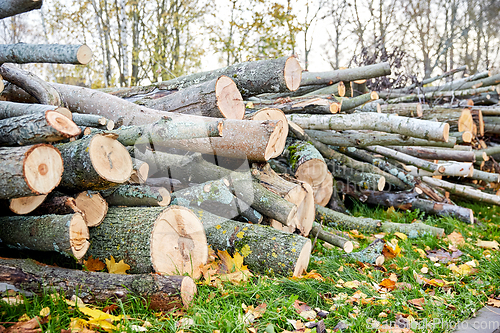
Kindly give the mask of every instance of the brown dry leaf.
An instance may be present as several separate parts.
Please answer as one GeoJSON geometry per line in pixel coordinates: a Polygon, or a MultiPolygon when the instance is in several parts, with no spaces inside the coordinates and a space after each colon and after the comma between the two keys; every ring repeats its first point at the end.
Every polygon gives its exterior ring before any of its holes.
{"type": "Polygon", "coordinates": [[[500,245],[496,240],[492,241],[488,241],[478,240],[476,244],[476,246],[487,249],[493,249],[498,250],[500,247],[500,245]]]}
{"type": "Polygon", "coordinates": [[[413,271],[413,275],[417,283],[421,284],[425,284],[438,287],[445,287],[454,283],[455,282],[449,282],[444,280],[438,279],[429,279],[413,271]]]}
{"type": "Polygon", "coordinates": [[[465,240],[462,235],[461,233],[455,231],[448,235],[447,238],[451,244],[457,246],[461,246],[465,244],[465,240]]]}
{"type": "Polygon", "coordinates": [[[23,322],[19,322],[11,326],[5,330],[5,333],[34,333],[43,332],[39,325],[47,323],[48,319],[42,318],[35,316],[35,317],[28,321],[23,322]]]}
{"type": "Polygon", "coordinates": [[[312,271],[300,276],[296,277],[295,277],[290,278],[294,280],[305,279],[314,279],[323,282],[324,280],[324,278],[318,273],[314,270],[312,270],[312,271]]]}
{"type": "Polygon", "coordinates": [[[408,300],[408,304],[409,303],[414,306],[418,309],[420,310],[424,310],[425,300],[424,298],[420,298],[416,299],[408,300]]]}
{"type": "Polygon", "coordinates": [[[384,279],[383,281],[379,283],[379,287],[380,286],[389,290],[390,291],[394,290],[396,287],[396,282],[390,279],[384,279]]]}
{"type": "Polygon", "coordinates": [[[401,255],[401,248],[399,247],[397,239],[393,239],[392,241],[385,244],[382,253],[386,259],[391,259],[401,255]]]}
{"type": "Polygon", "coordinates": [[[83,261],[85,266],[88,270],[93,272],[102,271],[106,266],[107,265],[98,259],[94,259],[91,255],[88,260],[85,260],[83,261]]]}
{"type": "Polygon", "coordinates": [[[267,307],[267,303],[263,303],[254,308],[253,306],[245,306],[244,309],[245,313],[250,313],[252,314],[254,319],[257,319],[261,317],[265,312],[267,307]]]}
{"type": "Polygon", "coordinates": [[[131,269],[129,265],[124,263],[124,260],[119,261],[121,262],[116,263],[114,258],[115,257],[111,256],[111,260],[105,259],[107,268],[109,273],[114,274],[127,274],[125,271],[131,269]]]}
{"type": "Polygon", "coordinates": [[[499,300],[492,298],[488,298],[487,306],[488,305],[495,307],[500,308],[500,300],[499,300]]]}
{"type": "Polygon", "coordinates": [[[366,237],[357,230],[351,230],[350,232],[350,236],[352,236],[354,238],[365,239],[366,237]]]}
{"type": "Polygon", "coordinates": [[[408,291],[412,289],[412,285],[410,283],[404,282],[397,282],[396,285],[396,289],[401,290],[408,290],[408,291]]]}
{"type": "Polygon", "coordinates": [[[111,313],[119,309],[118,305],[114,304],[110,304],[112,305],[109,305],[105,307],[104,307],[102,311],[106,313],[111,313]]]}
{"type": "Polygon", "coordinates": [[[301,312],[308,311],[312,310],[313,309],[304,302],[297,300],[296,299],[293,305],[293,306],[300,315],[301,312]]]}

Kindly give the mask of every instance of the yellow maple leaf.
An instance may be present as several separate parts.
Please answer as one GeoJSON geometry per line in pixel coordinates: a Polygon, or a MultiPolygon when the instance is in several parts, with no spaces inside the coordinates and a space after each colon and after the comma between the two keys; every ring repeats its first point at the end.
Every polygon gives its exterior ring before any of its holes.
{"type": "Polygon", "coordinates": [[[402,240],[406,240],[407,239],[407,235],[403,233],[399,232],[396,232],[393,234],[402,240]]]}
{"type": "Polygon", "coordinates": [[[470,265],[466,263],[461,265],[457,266],[453,263],[448,266],[448,267],[451,271],[458,275],[465,276],[473,274],[477,272],[477,270],[475,269],[470,265]]]}
{"type": "Polygon", "coordinates": [[[98,328],[108,331],[106,332],[111,332],[117,329],[117,327],[111,323],[115,322],[113,321],[118,321],[122,319],[122,316],[116,316],[109,314],[97,309],[86,307],[79,308],[79,311],[91,318],[87,321],[84,320],[79,322],[78,325],[82,325],[85,327],[98,328]]]}
{"type": "Polygon", "coordinates": [[[98,259],[94,259],[91,255],[88,260],[85,260],[83,261],[86,268],[90,271],[96,272],[99,271],[103,270],[106,266],[103,262],[98,259]]]}
{"type": "Polygon", "coordinates": [[[131,269],[129,265],[124,263],[123,259],[120,262],[116,263],[114,258],[115,257],[111,256],[111,260],[105,259],[107,268],[109,273],[114,274],[127,274],[125,271],[131,269]]]}
{"type": "Polygon", "coordinates": [[[235,252],[233,257],[226,251],[222,251],[218,250],[218,255],[221,260],[221,266],[220,273],[224,274],[231,273],[237,271],[242,271],[249,270],[246,268],[248,267],[243,265],[243,263],[244,257],[240,255],[237,251],[235,252]]]}

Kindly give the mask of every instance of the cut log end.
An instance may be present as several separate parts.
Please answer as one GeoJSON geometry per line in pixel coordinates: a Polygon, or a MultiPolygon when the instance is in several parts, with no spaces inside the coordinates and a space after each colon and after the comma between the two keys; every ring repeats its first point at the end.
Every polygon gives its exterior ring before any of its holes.
{"type": "Polygon", "coordinates": [[[226,76],[220,76],[216,83],[215,91],[217,100],[217,104],[221,113],[225,118],[230,119],[236,119],[240,120],[243,119],[245,112],[245,105],[242,96],[233,80],[226,76]]]}
{"type": "Polygon", "coordinates": [[[384,188],[386,183],[386,180],[384,176],[381,176],[378,182],[377,187],[378,191],[383,191],[384,188]]]}
{"type": "Polygon", "coordinates": [[[281,127],[276,131],[274,131],[268,146],[270,150],[270,155],[272,150],[272,156],[269,158],[274,158],[280,156],[286,144],[286,140],[288,135],[288,121],[285,115],[281,110],[274,108],[264,108],[254,113],[251,119],[254,120],[281,120],[283,123],[283,127],[281,127]],[[274,144],[270,146],[274,139],[276,140],[274,144]]]}
{"type": "Polygon", "coordinates": [[[64,107],[59,107],[54,110],[54,111],[59,113],[63,115],[70,120],[74,119],[73,118],[72,112],[68,109],[64,107]]]}
{"type": "Polygon", "coordinates": [[[379,95],[376,91],[372,91],[370,94],[370,96],[371,100],[375,100],[379,99],[379,95]]]}
{"type": "Polygon", "coordinates": [[[288,58],[285,64],[284,73],[284,78],[287,88],[291,91],[295,91],[299,88],[302,76],[302,69],[298,60],[293,56],[288,58]]]}
{"type": "Polygon", "coordinates": [[[158,205],[161,206],[167,206],[170,204],[171,200],[171,196],[169,192],[166,188],[162,187],[160,187],[158,188],[158,192],[162,197],[162,201],[158,202],[158,205]]]}
{"type": "Polygon", "coordinates": [[[86,223],[81,213],[76,213],[71,220],[69,229],[69,233],[70,241],[72,252],[76,259],[80,260],[84,256],[88,249],[90,245],[89,238],[89,231],[86,223]]]}
{"type": "Polygon", "coordinates": [[[345,96],[346,90],[345,85],[343,81],[340,81],[338,84],[338,89],[337,87],[339,97],[343,97],[345,96]]]}
{"type": "Polygon", "coordinates": [[[26,153],[26,158],[24,162],[23,171],[26,183],[33,192],[39,194],[46,194],[53,190],[59,183],[61,179],[63,171],[63,162],[60,152],[53,146],[46,144],[39,144],[31,147],[26,153]]]}
{"type": "Polygon", "coordinates": [[[115,122],[112,120],[108,120],[106,125],[106,129],[109,130],[113,130],[115,127],[115,122]]]}
{"type": "Polygon", "coordinates": [[[119,142],[113,138],[103,135],[95,135],[92,140],[89,146],[89,153],[92,164],[96,172],[103,178],[111,182],[118,183],[123,183],[129,179],[133,170],[131,158],[126,148],[119,142]]]}
{"type": "Polygon", "coordinates": [[[275,127],[270,137],[264,153],[264,158],[266,161],[272,158],[279,156],[283,151],[286,144],[286,135],[284,135],[288,133],[288,128],[283,121],[279,121],[275,127]]]}
{"type": "Polygon", "coordinates": [[[312,248],[312,244],[310,240],[308,239],[305,243],[300,253],[294,268],[293,276],[296,277],[302,275],[303,272],[305,272],[308,266],[310,258],[312,248]]]}
{"type": "Polygon", "coordinates": [[[311,186],[305,182],[301,182],[300,185],[295,187],[283,197],[288,201],[294,203],[297,207],[297,211],[294,218],[294,224],[302,236],[307,236],[312,228],[315,216],[315,211],[313,190],[311,186]]]}
{"type": "Polygon", "coordinates": [[[151,259],[154,271],[164,274],[176,274],[181,275],[185,273],[190,274],[195,280],[201,276],[201,271],[200,267],[206,263],[208,258],[208,247],[203,225],[196,215],[190,210],[186,208],[178,206],[170,206],[161,213],[156,220],[153,229],[151,239],[151,259]]]}
{"type": "Polygon", "coordinates": [[[134,162],[133,160],[134,168],[134,169],[131,176],[130,177],[130,181],[131,183],[140,184],[144,183],[148,179],[150,167],[149,164],[141,161],[135,160],[134,162]]]}
{"type": "Polygon", "coordinates": [[[89,63],[92,58],[92,52],[90,48],[86,45],[83,45],[78,49],[77,54],[77,59],[80,64],[85,65],[89,63]]]}
{"type": "Polygon", "coordinates": [[[385,259],[384,255],[380,255],[380,256],[376,258],[375,263],[376,266],[382,266],[385,261],[385,259]]]}
{"type": "Polygon", "coordinates": [[[350,253],[352,252],[354,248],[354,244],[350,241],[349,241],[345,242],[345,243],[343,247],[343,249],[346,253],[350,253]]]}
{"type": "Polygon", "coordinates": [[[100,225],[104,219],[107,213],[108,209],[108,205],[105,199],[97,192],[86,191],[78,194],[76,198],[76,204],[77,208],[81,210],[84,214],[84,218],[88,227],[94,227],[100,225]]]}
{"type": "Polygon", "coordinates": [[[444,123],[443,130],[442,139],[443,137],[443,142],[448,142],[449,137],[450,125],[448,123],[444,123]]]}
{"type": "Polygon", "coordinates": [[[326,163],[322,160],[314,158],[307,161],[301,164],[297,169],[295,173],[295,177],[300,180],[309,183],[312,187],[318,186],[322,183],[326,176],[327,176],[328,170],[326,163]]]}
{"type": "Polygon", "coordinates": [[[9,203],[9,209],[16,214],[23,215],[30,213],[34,210],[44,201],[48,194],[43,194],[45,195],[33,196],[23,197],[19,198],[11,199],[9,203]]]}
{"type": "Polygon", "coordinates": [[[185,276],[182,281],[181,284],[180,291],[182,302],[185,308],[188,309],[197,292],[197,288],[195,283],[191,277],[185,276]]]}
{"type": "Polygon", "coordinates": [[[377,103],[376,107],[377,111],[377,113],[382,113],[381,107],[380,103],[377,103]]]}
{"type": "Polygon", "coordinates": [[[324,207],[327,205],[330,200],[332,195],[333,195],[333,177],[329,171],[328,174],[325,178],[325,179],[319,186],[313,187],[314,197],[314,203],[324,207]]]}
{"type": "Polygon", "coordinates": [[[472,142],[473,136],[472,132],[468,131],[466,131],[462,133],[462,140],[466,143],[470,143],[472,142]]]}
{"type": "Polygon", "coordinates": [[[417,103],[416,108],[416,116],[418,117],[422,117],[423,115],[423,109],[421,103],[417,103]]]}
{"type": "Polygon", "coordinates": [[[49,111],[51,110],[45,112],[47,123],[51,125],[55,129],[61,133],[64,137],[68,138],[76,136],[81,133],[81,129],[70,119],[65,115],[57,111],[49,111]]]}
{"type": "Polygon", "coordinates": [[[4,89],[4,87],[3,78],[0,74],[0,94],[4,89]]]}

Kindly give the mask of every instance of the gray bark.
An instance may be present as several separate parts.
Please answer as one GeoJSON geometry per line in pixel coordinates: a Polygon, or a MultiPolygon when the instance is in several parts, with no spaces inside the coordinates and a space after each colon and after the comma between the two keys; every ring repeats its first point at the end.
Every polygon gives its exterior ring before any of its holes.
{"type": "Polygon", "coordinates": [[[17,43],[19,44],[0,45],[0,63],[16,63],[20,64],[27,63],[48,63],[71,64],[77,64],[86,65],[90,60],[92,54],[89,47],[85,45],[65,45],[51,44],[47,45],[41,44],[39,45],[33,44],[17,43]]]}
{"type": "Polygon", "coordinates": [[[0,19],[12,16],[26,12],[37,9],[40,9],[43,3],[43,0],[0,0],[0,19]]]}
{"type": "Polygon", "coordinates": [[[337,70],[326,72],[303,72],[300,86],[315,85],[333,84],[341,81],[351,81],[363,79],[369,79],[381,76],[390,75],[391,73],[391,69],[389,63],[386,62],[362,67],[337,70]]]}
{"type": "Polygon", "coordinates": [[[145,185],[122,185],[99,192],[110,206],[126,206],[130,207],[141,206],[164,206],[168,205],[170,201],[170,197],[164,197],[165,193],[163,195],[158,190],[158,188],[152,187],[145,185]]]}

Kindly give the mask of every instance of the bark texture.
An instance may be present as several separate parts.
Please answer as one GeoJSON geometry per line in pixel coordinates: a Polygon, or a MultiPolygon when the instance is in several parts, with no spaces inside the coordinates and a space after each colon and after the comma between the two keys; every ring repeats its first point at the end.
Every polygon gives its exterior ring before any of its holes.
{"type": "Polygon", "coordinates": [[[102,191],[101,194],[110,206],[126,206],[130,207],[141,206],[167,206],[171,200],[169,192],[165,188],[159,187],[152,187],[145,185],[122,185],[117,187],[102,191]]]}
{"type": "Polygon", "coordinates": [[[33,10],[42,8],[41,7],[44,1],[40,0],[0,0],[0,19],[1,19],[19,14],[33,10]]]}
{"type": "Polygon", "coordinates": [[[14,102],[0,101],[0,119],[22,116],[30,114],[39,113],[45,113],[46,111],[53,110],[65,115],[71,120],[71,112],[65,108],[59,108],[52,105],[34,104],[16,103],[14,102]]]}
{"type": "Polygon", "coordinates": [[[391,69],[389,63],[386,62],[362,67],[331,71],[327,72],[303,72],[300,86],[313,85],[330,85],[342,81],[351,81],[363,79],[369,79],[381,76],[390,75],[391,73],[391,69]]]}
{"type": "Polygon", "coordinates": [[[47,45],[43,44],[38,45],[32,44],[19,43],[17,44],[8,44],[0,45],[0,63],[16,63],[20,64],[29,63],[51,63],[85,65],[92,59],[92,53],[90,49],[87,45],[65,45],[51,44],[47,45]]]}

